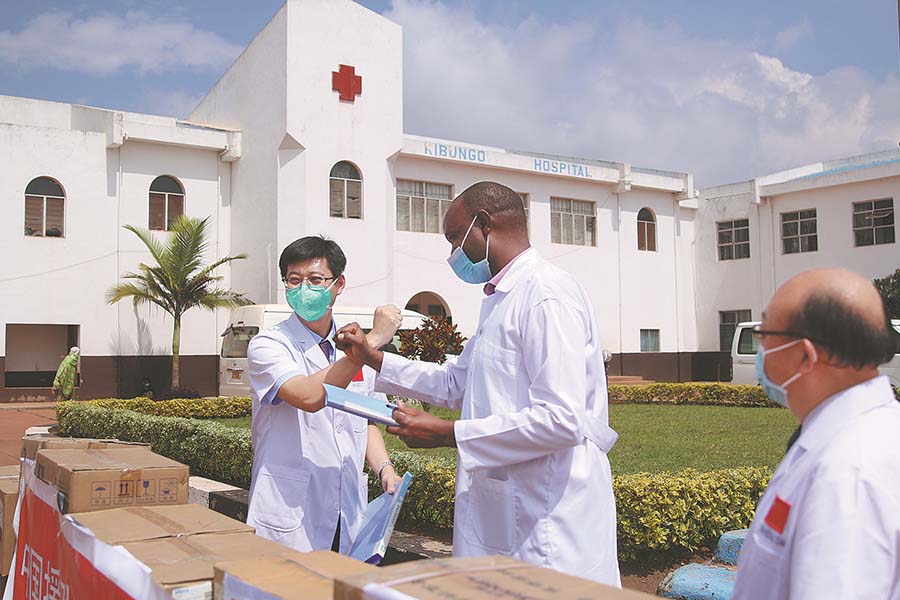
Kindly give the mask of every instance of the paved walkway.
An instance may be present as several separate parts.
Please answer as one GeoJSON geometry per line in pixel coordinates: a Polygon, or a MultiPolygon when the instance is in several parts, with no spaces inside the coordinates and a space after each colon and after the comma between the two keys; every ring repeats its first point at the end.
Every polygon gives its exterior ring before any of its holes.
{"type": "Polygon", "coordinates": [[[55,403],[51,402],[43,403],[0,403],[0,466],[18,464],[21,448],[21,439],[29,427],[56,424],[55,403]]]}

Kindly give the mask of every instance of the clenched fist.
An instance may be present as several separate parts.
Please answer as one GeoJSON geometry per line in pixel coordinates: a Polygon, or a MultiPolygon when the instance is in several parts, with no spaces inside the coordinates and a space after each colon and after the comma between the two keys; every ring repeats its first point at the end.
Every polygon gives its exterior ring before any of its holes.
{"type": "Polygon", "coordinates": [[[394,305],[384,305],[377,308],[374,315],[374,321],[372,330],[366,336],[371,347],[375,348],[379,348],[389,343],[402,324],[402,318],[400,309],[394,305]]]}

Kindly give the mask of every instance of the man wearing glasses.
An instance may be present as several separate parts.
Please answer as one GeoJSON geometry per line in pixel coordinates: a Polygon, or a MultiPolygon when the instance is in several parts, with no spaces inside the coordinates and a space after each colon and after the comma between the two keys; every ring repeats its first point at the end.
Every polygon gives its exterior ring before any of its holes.
{"type": "MultiPolygon", "coordinates": [[[[260,535],[304,552],[329,548],[347,553],[361,523],[367,501],[367,477],[363,472],[364,458],[380,477],[384,490],[392,493],[398,478],[389,459],[378,427],[368,424],[366,419],[324,407],[324,382],[374,396],[374,371],[336,351],[331,340],[335,329],[331,309],[345,287],[346,258],[337,243],[314,235],[297,240],[286,247],[278,261],[288,303],[295,312],[290,318],[256,335],[248,346],[248,367],[252,397],[253,472],[247,521],[260,535]]],[[[390,341],[401,323],[400,310],[392,305],[377,308],[372,331],[367,336],[367,342],[378,348],[390,341]]]]}
{"type": "Polygon", "coordinates": [[[900,599],[900,408],[886,377],[878,375],[877,367],[892,358],[895,346],[880,295],[870,281],[854,273],[835,269],[819,269],[800,274],[777,289],[756,332],[758,340],[757,375],[769,398],[791,410],[803,428],[779,466],[760,501],[740,557],[733,599],[864,598],[900,599]]]}

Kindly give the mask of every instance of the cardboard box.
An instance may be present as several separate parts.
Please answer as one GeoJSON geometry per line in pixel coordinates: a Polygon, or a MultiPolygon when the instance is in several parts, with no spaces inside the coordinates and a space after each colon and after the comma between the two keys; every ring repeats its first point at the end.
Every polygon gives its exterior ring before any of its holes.
{"type": "Polygon", "coordinates": [[[187,466],[151,452],[145,448],[124,448],[114,447],[95,449],[45,449],[38,451],[35,462],[35,473],[38,478],[56,488],[58,492],[60,510],[64,513],[86,512],[128,506],[174,505],[187,503],[189,470],[187,466]]]}
{"type": "Polygon", "coordinates": [[[13,519],[19,494],[19,481],[18,464],[14,467],[0,467],[0,577],[5,577],[9,573],[15,546],[16,538],[13,526],[13,519]]]}
{"type": "Polygon", "coordinates": [[[504,556],[473,557],[415,561],[380,568],[373,572],[336,578],[334,586],[334,600],[383,600],[407,597],[422,600],[441,600],[449,597],[476,600],[493,600],[527,598],[531,600],[555,600],[561,598],[589,598],[597,600],[637,600],[655,598],[639,592],[614,588],[545,568],[535,566],[504,556]]]}
{"type": "Polygon", "coordinates": [[[97,538],[111,545],[120,545],[151,569],[154,580],[179,600],[208,599],[212,597],[212,580],[216,563],[247,558],[298,554],[286,546],[258,537],[250,526],[198,505],[187,504],[179,506],[134,507],[70,515],[74,519],[91,530],[97,538]]]}
{"type": "Polygon", "coordinates": [[[43,435],[39,436],[23,436],[21,454],[22,458],[34,460],[38,451],[45,449],[88,449],[92,448],[96,449],[118,447],[151,449],[149,444],[138,442],[124,442],[119,440],[109,439],[77,438],[67,438],[50,435],[43,435]]]}
{"type": "Polygon", "coordinates": [[[377,571],[375,566],[329,551],[316,551],[308,553],[296,553],[280,557],[269,557],[220,563],[216,564],[213,586],[215,600],[236,600],[263,595],[267,598],[286,600],[333,600],[334,578],[377,571]]]}

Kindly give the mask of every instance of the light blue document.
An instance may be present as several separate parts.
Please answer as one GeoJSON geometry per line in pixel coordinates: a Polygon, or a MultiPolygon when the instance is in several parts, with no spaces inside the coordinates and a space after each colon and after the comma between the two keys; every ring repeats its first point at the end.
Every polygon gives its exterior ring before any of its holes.
{"type": "Polygon", "coordinates": [[[359,532],[350,550],[350,556],[358,560],[372,564],[379,564],[384,556],[398,516],[413,477],[411,473],[407,472],[398,483],[394,495],[384,493],[369,503],[359,532]]]}
{"type": "Polygon", "coordinates": [[[382,399],[370,397],[327,384],[323,384],[326,392],[325,406],[333,408],[356,415],[381,424],[391,426],[398,425],[392,415],[393,411],[397,406],[382,399]]]}

